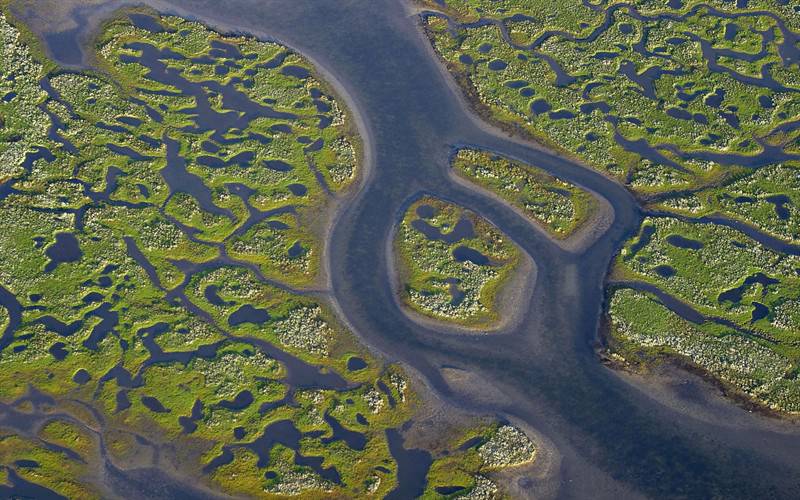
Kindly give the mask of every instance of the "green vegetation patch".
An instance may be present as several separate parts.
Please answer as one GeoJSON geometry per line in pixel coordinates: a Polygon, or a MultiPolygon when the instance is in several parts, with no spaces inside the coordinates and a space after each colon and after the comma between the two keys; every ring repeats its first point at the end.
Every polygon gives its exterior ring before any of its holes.
{"type": "Polygon", "coordinates": [[[359,145],[346,112],[304,58],[280,45],[237,36],[222,36],[195,22],[137,12],[108,23],[97,38],[96,73],[70,73],[39,57],[24,34],[0,11],[0,288],[0,400],[25,413],[36,391],[61,418],[44,422],[34,439],[14,428],[0,431],[1,475],[8,485],[17,477],[71,498],[95,498],[101,461],[95,440],[102,436],[110,455],[121,463],[146,463],[149,453],[139,442],[169,443],[188,478],[202,478],[213,490],[248,496],[303,494],[303,498],[383,497],[397,485],[397,465],[389,449],[386,430],[400,428],[414,415],[418,402],[403,372],[372,356],[336,318],[322,298],[302,290],[318,280],[324,230],[336,195],[344,194],[358,176],[359,145]]]}
{"type": "Polygon", "coordinates": [[[734,229],[717,224],[649,217],[645,219],[640,233],[625,245],[613,271],[613,277],[623,289],[613,293],[609,312],[612,323],[612,350],[620,347],[624,357],[638,358],[638,347],[682,356],[762,403],[781,411],[797,412],[800,392],[796,379],[800,353],[797,336],[800,331],[800,257],[775,251],[734,229]],[[643,282],[656,287],[678,302],[668,310],[663,303],[644,292],[625,289],[632,281],[643,282]]]}
{"type": "MultiPolygon", "coordinates": [[[[103,496],[90,485],[82,481],[82,477],[91,473],[91,467],[99,465],[85,455],[76,455],[63,451],[61,439],[50,439],[51,430],[56,421],[45,427],[46,431],[41,438],[37,437],[28,438],[9,433],[7,429],[0,429],[0,460],[4,464],[2,467],[4,483],[9,484],[8,478],[19,478],[24,481],[38,485],[44,485],[50,490],[67,498],[99,499],[103,496]]],[[[90,439],[86,436],[81,434],[78,440],[90,439]]]]}
{"type": "Polygon", "coordinates": [[[670,218],[646,218],[640,234],[623,248],[614,273],[624,279],[632,278],[652,283],[662,290],[694,307],[703,314],[727,319],[746,329],[755,331],[777,342],[775,348],[793,355],[800,354],[796,346],[800,318],[792,312],[800,296],[800,257],[779,253],[751,239],[742,233],[724,226],[680,221],[670,218]]]}
{"type": "Polygon", "coordinates": [[[766,0],[747,2],[745,7],[725,0],[675,2],[675,6],[649,1],[588,3],[574,0],[558,4],[537,0],[449,0],[445,2],[421,2],[436,13],[424,15],[426,29],[434,47],[482,114],[505,127],[537,138],[579,157],[598,169],[612,174],[639,193],[670,191],[715,182],[731,170],[725,165],[748,164],[753,157],[778,158],[775,150],[796,153],[799,130],[795,126],[800,110],[797,62],[783,40],[796,40],[798,29],[796,5],[766,0]]]}
{"type": "Polygon", "coordinates": [[[457,174],[484,187],[521,210],[531,219],[559,238],[568,237],[588,219],[595,205],[592,196],[585,191],[569,183],[548,174],[541,169],[486,152],[470,149],[460,149],[452,160],[452,167],[457,174]]]}
{"type": "Polygon", "coordinates": [[[513,425],[496,423],[454,432],[446,446],[446,450],[438,455],[429,472],[427,489],[422,498],[506,498],[501,488],[492,478],[493,473],[499,470],[531,464],[536,458],[536,447],[523,431],[513,425]]]}
{"type": "Polygon", "coordinates": [[[457,205],[426,195],[410,205],[398,228],[395,245],[399,262],[403,301],[413,310],[430,317],[472,327],[487,326],[499,320],[499,294],[518,270],[521,257],[520,250],[500,231],[478,215],[457,205]]]}
{"type": "Polygon", "coordinates": [[[699,217],[711,215],[720,215],[749,224],[770,235],[795,244],[800,243],[800,176],[800,169],[797,164],[790,163],[766,166],[755,171],[745,172],[720,187],[711,188],[688,194],[684,193],[652,204],[653,208],[691,217],[699,217]]]}
{"type": "Polygon", "coordinates": [[[628,360],[646,360],[655,356],[666,354],[679,356],[700,367],[739,391],[776,410],[795,413],[800,412],[800,385],[797,378],[797,357],[790,358],[778,352],[768,343],[742,334],[731,328],[712,323],[694,324],[669,311],[656,297],[644,292],[623,288],[613,292],[610,303],[611,326],[614,350],[628,360]]]}

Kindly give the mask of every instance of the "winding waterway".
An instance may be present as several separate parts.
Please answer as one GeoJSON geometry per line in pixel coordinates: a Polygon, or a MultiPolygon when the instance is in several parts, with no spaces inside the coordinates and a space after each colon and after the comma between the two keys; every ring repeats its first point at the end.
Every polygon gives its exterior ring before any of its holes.
{"type": "MultiPolygon", "coordinates": [[[[244,31],[283,42],[308,56],[331,79],[356,115],[366,144],[367,173],[359,193],[345,204],[332,229],[327,250],[330,288],[342,314],[367,344],[418,372],[434,392],[445,401],[471,411],[494,414],[521,421],[542,434],[556,447],[559,466],[544,478],[522,478],[517,487],[534,497],[550,492],[562,498],[609,498],[624,495],[747,498],[800,498],[800,428],[748,412],[730,403],[721,404],[714,390],[699,391],[709,401],[702,416],[668,403],[672,398],[632,388],[631,382],[601,364],[595,350],[609,262],[624,240],[638,229],[642,214],[633,197],[621,185],[584,166],[534,146],[508,138],[478,121],[438,62],[418,26],[418,17],[403,0],[225,0],[224,7],[216,0],[144,0],[156,9],[199,19],[223,30],[244,31]],[[533,257],[537,267],[535,290],[510,330],[488,336],[447,334],[414,322],[397,307],[390,284],[385,242],[410,199],[424,192],[466,206],[489,219],[533,257]],[[535,164],[606,199],[613,210],[613,221],[600,238],[566,249],[496,198],[454,181],[448,172],[448,156],[457,145],[473,145],[535,164]],[[454,368],[470,374],[475,383],[455,385],[447,376],[454,368]]],[[[75,29],[66,18],[62,34],[48,39],[66,46],[65,38],[84,40],[104,15],[126,1],[94,2],[79,11],[87,23],[75,29]]],[[[72,51],[52,50],[63,62],[76,64],[81,58],[72,51]]],[[[24,17],[36,17],[35,4],[24,17]]]]}

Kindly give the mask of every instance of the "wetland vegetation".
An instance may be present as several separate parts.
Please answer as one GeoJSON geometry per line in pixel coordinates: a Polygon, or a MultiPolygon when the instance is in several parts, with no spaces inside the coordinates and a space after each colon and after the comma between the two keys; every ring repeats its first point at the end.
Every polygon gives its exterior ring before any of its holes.
{"type": "Polygon", "coordinates": [[[474,328],[489,327],[500,319],[499,296],[520,266],[521,251],[502,233],[479,215],[455,204],[429,196],[423,196],[408,207],[397,231],[394,244],[403,303],[415,311],[431,318],[474,328]]]}
{"type": "Polygon", "coordinates": [[[656,352],[672,352],[686,358],[719,377],[736,389],[747,394],[777,410],[794,413],[800,412],[800,384],[797,379],[800,352],[797,348],[800,316],[800,253],[789,254],[778,251],[732,228],[716,224],[677,220],[670,217],[646,218],[639,235],[625,246],[613,269],[610,308],[612,334],[616,337],[612,343],[620,355],[633,361],[645,359],[656,352]]]}
{"type": "MultiPolygon", "coordinates": [[[[100,477],[168,451],[200,487],[227,494],[252,496],[381,497],[394,492],[405,469],[393,432],[412,421],[421,404],[401,369],[370,354],[335,316],[327,298],[315,289],[325,283],[321,264],[327,223],[338,199],[348,194],[359,174],[360,145],[347,111],[305,58],[281,45],[240,36],[223,36],[195,22],[137,11],[119,15],[98,34],[93,72],[76,72],[57,67],[45,57],[31,34],[0,8],[0,255],[0,458],[0,492],[18,496],[106,497],[100,477]]],[[[482,429],[487,444],[454,457],[443,454],[430,461],[438,483],[459,486],[458,495],[498,486],[486,477],[495,469],[533,460],[533,444],[518,429],[496,426],[482,429]],[[488,445],[499,439],[521,443],[519,452],[504,460],[488,445]]],[[[516,260],[516,250],[496,236],[473,249],[506,266],[491,271],[502,277],[516,260]]],[[[415,478],[427,488],[428,466],[415,478]]],[[[432,498],[454,495],[432,491],[432,498]]]]}
{"type": "Polygon", "coordinates": [[[625,244],[610,273],[608,295],[608,346],[614,359],[631,364],[674,356],[714,376],[730,389],[780,412],[800,412],[800,387],[798,379],[800,312],[800,211],[800,134],[800,12],[794,3],[780,0],[633,2],[566,2],[450,0],[421,1],[423,24],[433,46],[479,113],[511,132],[538,139],[621,181],[637,196],[647,214],[638,233],[625,244]]]}
{"type": "Polygon", "coordinates": [[[528,217],[558,238],[566,238],[587,221],[594,207],[594,200],[589,193],[569,183],[551,176],[541,169],[486,152],[472,149],[460,149],[452,159],[452,167],[456,174],[483,187],[518,208],[528,217]]]}
{"type": "Polygon", "coordinates": [[[547,142],[622,180],[638,193],[645,194],[700,186],[726,176],[733,164],[754,167],[797,158],[797,119],[800,103],[796,68],[799,54],[797,12],[790,2],[773,1],[725,2],[607,2],[597,5],[575,0],[555,6],[548,2],[513,1],[451,0],[423,3],[433,9],[424,14],[425,26],[437,52],[461,82],[475,105],[494,121],[547,142]]]}

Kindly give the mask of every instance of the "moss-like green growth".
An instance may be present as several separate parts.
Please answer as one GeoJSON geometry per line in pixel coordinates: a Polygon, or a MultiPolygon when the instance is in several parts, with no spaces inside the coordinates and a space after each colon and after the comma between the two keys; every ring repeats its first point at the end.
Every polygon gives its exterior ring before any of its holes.
{"type": "Polygon", "coordinates": [[[44,393],[65,418],[44,422],[35,440],[9,429],[0,443],[4,480],[17,476],[71,498],[92,498],[101,468],[96,441],[101,436],[111,457],[120,463],[149,465],[150,453],[141,442],[170,442],[184,473],[223,493],[256,496],[302,493],[305,498],[384,496],[397,485],[397,465],[389,450],[386,429],[399,428],[414,415],[418,402],[402,372],[371,355],[337,319],[326,301],[301,289],[318,281],[324,233],[336,193],[344,193],[358,175],[359,146],[347,113],[305,59],[281,45],[215,33],[202,25],[174,17],[122,15],[104,27],[97,42],[96,73],[65,72],[46,60],[0,9],[0,300],[0,401],[17,401],[33,388],[44,393]],[[283,437],[267,446],[274,432],[283,437]]]}
{"type": "MultiPolygon", "coordinates": [[[[798,131],[790,125],[800,114],[799,81],[791,50],[783,50],[782,40],[793,39],[798,28],[797,11],[788,3],[765,0],[750,1],[743,8],[725,0],[676,2],[675,6],[647,0],[594,4],[574,0],[557,4],[538,0],[452,0],[445,2],[422,1],[438,14],[425,16],[425,26],[434,47],[484,116],[508,128],[530,135],[581,158],[597,168],[619,178],[640,194],[684,189],[718,180],[731,169],[719,160],[733,154],[745,155],[741,163],[766,151],[767,146],[796,152],[798,131]]],[[[777,155],[767,151],[765,161],[777,155]]]]}
{"type": "MultiPolygon", "coordinates": [[[[0,432],[0,462],[4,463],[3,470],[7,479],[12,474],[27,482],[39,485],[67,498],[99,499],[103,496],[89,484],[82,480],[84,475],[91,473],[91,466],[97,466],[96,457],[72,454],[60,448],[62,441],[58,439],[48,440],[50,432],[45,432],[41,439],[23,437],[9,433],[3,428],[0,432]]],[[[67,425],[57,421],[53,421],[46,429],[67,425]]],[[[79,440],[88,439],[80,433],[75,435],[79,440]]],[[[73,428],[70,433],[76,432],[73,428]]]]}
{"type": "Polygon", "coordinates": [[[655,209],[691,217],[715,216],[720,215],[749,224],[777,238],[796,244],[800,243],[800,182],[800,168],[795,162],[764,167],[755,171],[744,172],[726,184],[692,193],[684,193],[650,204],[655,209]]]}
{"type": "Polygon", "coordinates": [[[651,298],[626,289],[615,293],[611,302],[612,341],[630,357],[639,345],[682,356],[762,402],[784,411],[796,411],[800,290],[798,258],[761,244],[733,229],[710,222],[743,223],[787,242],[798,243],[798,169],[792,157],[798,153],[799,80],[793,49],[786,50],[800,28],[797,7],[787,2],[752,0],[743,4],[724,0],[571,2],[463,0],[425,1],[420,2],[437,13],[424,16],[426,29],[433,45],[482,115],[507,128],[536,138],[561,149],[618,178],[664,217],[646,218],[638,236],[626,244],[613,272],[613,278],[648,282],[694,309],[704,322],[697,326],[677,317],[651,298]]]}
{"type": "Polygon", "coordinates": [[[790,357],[775,349],[773,344],[758,338],[746,335],[730,327],[711,322],[697,324],[687,321],[669,310],[651,294],[626,288],[613,291],[610,304],[612,343],[615,354],[625,360],[635,362],[648,361],[664,355],[678,356],[718,378],[730,387],[749,396],[761,404],[783,412],[800,413],[800,384],[797,379],[797,355],[790,357]]]}
{"type": "Polygon", "coordinates": [[[519,429],[511,425],[501,425],[496,423],[453,432],[444,450],[438,454],[432,465],[428,478],[428,484],[423,498],[507,498],[498,484],[491,479],[493,472],[511,467],[515,467],[532,463],[536,456],[536,448],[532,441],[519,429]]]}
{"type": "Polygon", "coordinates": [[[498,295],[518,270],[521,257],[520,250],[504,235],[487,221],[469,210],[436,198],[425,196],[414,202],[408,209],[398,229],[395,244],[402,290],[402,299],[411,309],[429,317],[471,327],[484,327],[500,320],[498,295]]]}
{"type": "Polygon", "coordinates": [[[571,184],[548,174],[543,170],[490,153],[471,149],[460,149],[452,160],[452,166],[455,172],[468,180],[476,183],[509,202],[558,238],[566,238],[584,223],[589,217],[595,202],[590,194],[571,184]]]}
{"type": "Polygon", "coordinates": [[[616,292],[610,306],[612,334],[628,357],[636,350],[632,345],[656,348],[681,355],[761,402],[781,411],[800,412],[800,386],[795,382],[800,353],[797,347],[800,320],[800,258],[772,250],[731,228],[708,223],[684,222],[669,218],[647,218],[639,235],[627,243],[616,263],[613,276],[624,283],[634,280],[654,285],[695,311],[682,314],[698,324],[694,324],[666,310],[664,305],[640,292],[625,290],[616,292]]]}
{"type": "Polygon", "coordinates": [[[669,218],[646,218],[640,235],[623,248],[615,272],[619,277],[642,280],[656,285],[666,292],[693,306],[705,315],[729,319],[741,327],[758,332],[776,341],[782,341],[774,348],[797,357],[800,353],[795,346],[800,317],[795,317],[792,304],[800,297],[800,281],[796,271],[800,266],[800,257],[776,252],[733,229],[721,225],[684,222],[669,218]]]}

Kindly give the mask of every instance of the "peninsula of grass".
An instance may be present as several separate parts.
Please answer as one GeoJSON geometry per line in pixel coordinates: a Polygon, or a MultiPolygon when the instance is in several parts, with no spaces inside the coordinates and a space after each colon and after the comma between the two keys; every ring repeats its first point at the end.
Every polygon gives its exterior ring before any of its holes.
{"type": "Polygon", "coordinates": [[[542,170],[492,153],[471,149],[460,149],[452,159],[452,166],[456,174],[469,181],[477,184],[510,203],[557,238],[566,238],[572,234],[587,221],[596,207],[594,199],[589,193],[569,183],[554,177],[542,170]]]}
{"type": "Polygon", "coordinates": [[[710,223],[682,221],[667,217],[645,218],[641,232],[624,246],[612,272],[614,284],[609,309],[611,324],[612,350],[634,359],[639,349],[678,355],[773,409],[795,413],[800,411],[800,389],[796,377],[800,351],[797,346],[800,321],[800,258],[775,251],[732,228],[710,223]],[[654,295],[656,291],[667,294],[671,307],[654,295]]]}
{"type": "Polygon", "coordinates": [[[710,217],[722,217],[749,225],[766,234],[793,244],[800,244],[800,182],[800,164],[792,162],[767,166],[754,171],[744,171],[723,185],[688,193],[681,193],[650,203],[649,208],[691,218],[710,217]]]}
{"type": "Polygon", "coordinates": [[[493,473],[499,470],[529,465],[534,462],[537,453],[536,446],[524,432],[513,425],[495,423],[490,425],[479,426],[454,432],[449,438],[446,449],[442,451],[434,462],[428,476],[428,485],[422,498],[506,498],[500,485],[492,479],[493,473]]]}
{"type": "Polygon", "coordinates": [[[763,0],[740,2],[689,0],[678,2],[568,2],[464,0],[424,1],[423,25],[436,51],[478,112],[486,119],[510,131],[542,141],[620,180],[644,202],[652,217],[645,217],[638,235],[625,245],[612,270],[609,306],[612,350],[631,360],[643,353],[677,356],[766,406],[796,413],[800,287],[796,252],[785,244],[797,244],[799,191],[797,162],[800,107],[800,82],[793,48],[800,25],[796,4],[763,0]]]}
{"type": "MultiPolygon", "coordinates": [[[[610,333],[609,344],[613,357],[628,364],[653,363],[665,358],[677,358],[720,381],[730,392],[742,394],[758,405],[783,413],[800,414],[800,385],[797,378],[799,357],[796,349],[776,349],[773,343],[754,336],[745,335],[739,330],[711,321],[696,323],[687,320],[669,309],[653,294],[621,286],[612,290],[610,298],[610,333]]],[[[795,313],[799,310],[795,302],[795,313]]]]}

